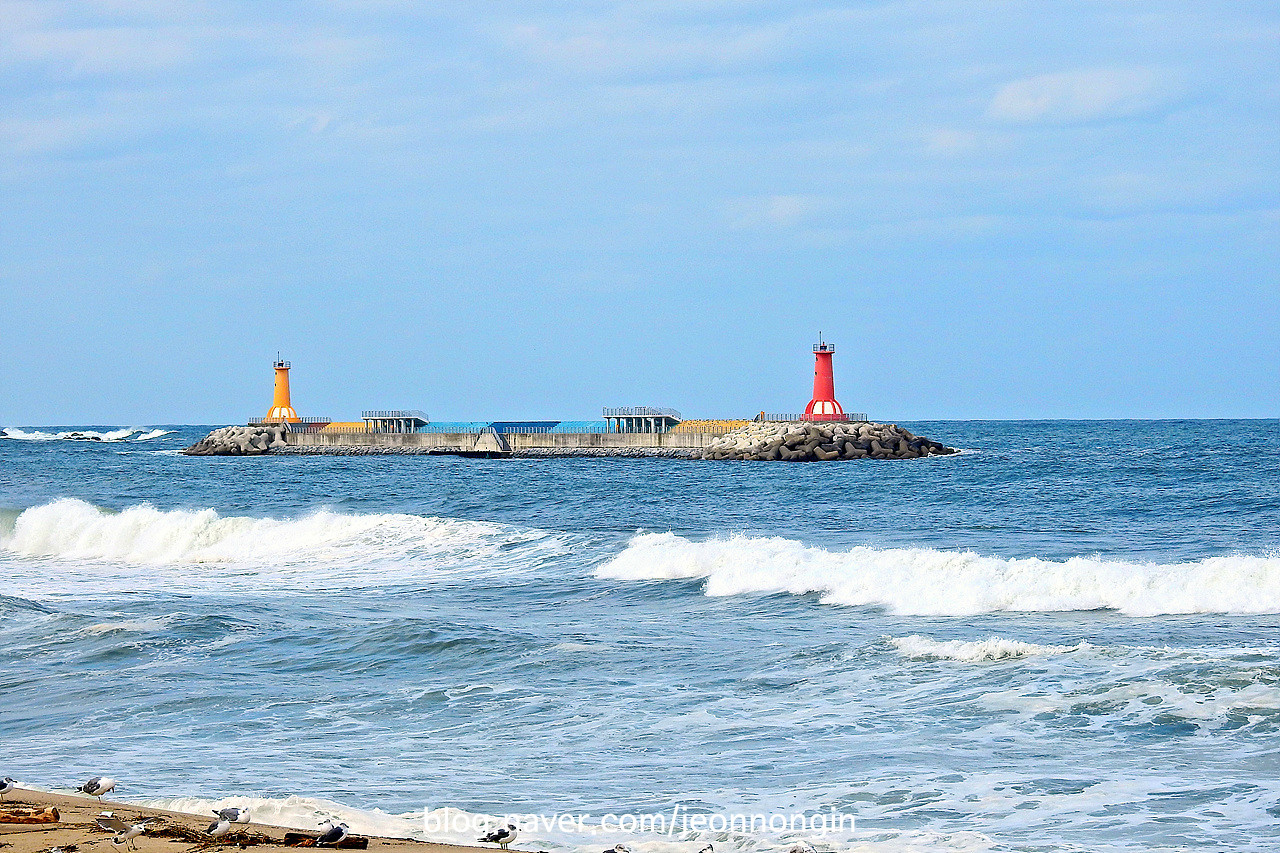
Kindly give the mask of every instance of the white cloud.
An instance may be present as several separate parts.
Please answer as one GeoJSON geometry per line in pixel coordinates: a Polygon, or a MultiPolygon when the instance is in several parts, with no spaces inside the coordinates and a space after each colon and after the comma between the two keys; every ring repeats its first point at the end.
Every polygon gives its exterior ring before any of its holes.
{"type": "Polygon", "coordinates": [[[51,62],[72,73],[83,74],[122,73],[154,70],[170,66],[185,59],[190,53],[189,39],[182,31],[174,29],[113,28],[73,29],[22,32],[12,37],[10,44],[13,55],[29,60],[51,62]]]}
{"type": "Polygon", "coordinates": [[[793,194],[789,195],[775,195],[741,199],[731,202],[727,207],[732,226],[742,229],[773,228],[783,229],[795,227],[812,215],[827,207],[827,201],[819,197],[793,194]]]}
{"type": "Polygon", "coordinates": [[[1144,112],[1166,103],[1175,92],[1169,75],[1151,68],[1098,68],[1024,78],[1007,84],[996,95],[985,112],[989,118],[1008,122],[1065,124],[1124,117],[1144,112]]]}
{"type": "Polygon", "coordinates": [[[965,155],[979,147],[979,139],[976,133],[948,128],[939,128],[929,133],[926,138],[925,149],[928,153],[944,157],[965,155]]]}
{"type": "Polygon", "coordinates": [[[611,22],[597,21],[558,32],[547,26],[524,24],[511,28],[511,41],[534,61],[551,64],[571,71],[593,73],[657,75],[695,70],[725,70],[775,58],[785,42],[786,31],[781,28],[694,28],[690,30],[672,30],[656,35],[648,28],[611,22]]]}
{"type": "Polygon", "coordinates": [[[49,117],[37,119],[23,118],[7,118],[0,120],[0,151],[9,156],[40,154],[74,148],[114,129],[109,119],[84,115],[49,117]]]}

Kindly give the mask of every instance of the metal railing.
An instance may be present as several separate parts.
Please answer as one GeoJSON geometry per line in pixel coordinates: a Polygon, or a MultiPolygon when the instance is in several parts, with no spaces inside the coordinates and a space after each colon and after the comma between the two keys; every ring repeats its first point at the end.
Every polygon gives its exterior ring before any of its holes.
{"type": "Polygon", "coordinates": [[[442,424],[431,424],[415,429],[416,434],[461,434],[476,435],[491,431],[503,435],[568,434],[611,434],[601,425],[571,425],[525,426],[518,428],[508,428],[496,427],[492,424],[479,424],[453,425],[445,423],[442,424]]]}
{"type": "Polygon", "coordinates": [[[249,425],[273,424],[325,424],[333,422],[331,418],[323,417],[301,417],[296,419],[268,418],[251,418],[247,421],[249,425]]]}
{"type": "Polygon", "coordinates": [[[417,428],[413,432],[421,434],[461,434],[476,435],[493,430],[490,424],[453,425],[445,423],[446,424],[429,424],[417,428]]]}
{"type": "MultiPolygon", "coordinates": [[[[412,433],[382,433],[360,429],[326,430],[296,430],[300,432],[313,432],[327,436],[409,435],[418,434],[460,435],[475,436],[494,431],[490,426],[470,426],[461,428],[434,429],[430,427],[423,427],[412,433]]],[[[551,432],[551,434],[562,434],[616,436],[620,433],[606,432],[596,429],[575,427],[551,432]]],[[[702,427],[692,433],[711,435],[723,435],[741,427],[724,425],[702,427]]],[[[516,431],[505,431],[498,434],[504,437],[543,435],[549,434],[549,430],[542,429],[535,431],[524,430],[516,431]]],[[[677,433],[623,433],[623,435],[680,435],[677,433]]]]}
{"type": "MultiPolygon", "coordinates": [[[[758,422],[788,422],[801,421],[805,420],[805,415],[798,413],[764,413],[757,415],[754,420],[758,422]]],[[[858,412],[846,412],[845,415],[849,421],[858,422],[863,422],[868,421],[867,413],[858,412]]]]}
{"type": "Polygon", "coordinates": [[[614,417],[664,417],[679,420],[684,420],[679,412],[671,408],[663,408],[640,406],[638,407],[603,407],[603,416],[607,418],[614,417]]]}
{"type": "Polygon", "coordinates": [[[364,419],[418,419],[429,422],[430,418],[426,413],[420,410],[367,410],[362,412],[361,417],[364,419]]]}
{"type": "Polygon", "coordinates": [[[307,431],[317,434],[329,436],[348,436],[386,435],[390,433],[378,433],[365,429],[348,429],[332,430],[322,429],[307,431]]]}
{"type": "Polygon", "coordinates": [[[564,425],[562,424],[553,429],[544,432],[555,434],[614,434],[605,429],[600,425],[564,425]]]}
{"type": "Polygon", "coordinates": [[[698,434],[715,435],[723,435],[741,428],[750,421],[745,421],[740,424],[721,424],[715,423],[700,425],[692,429],[678,431],[672,430],[665,434],[670,435],[698,434]]]}

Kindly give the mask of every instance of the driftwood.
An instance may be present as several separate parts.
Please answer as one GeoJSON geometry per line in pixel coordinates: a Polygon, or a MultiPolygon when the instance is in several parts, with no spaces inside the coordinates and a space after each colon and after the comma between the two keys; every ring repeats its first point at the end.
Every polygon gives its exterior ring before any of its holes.
{"type": "Polygon", "coordinates": [[[0,823],[9,824],[48,824],[60,822],[60,814],[54,806],[44,808],[0,807],[0,823]]]}
{"type": "MultiPolygon", "coordinates": [[[[234,831],[218,838],[211,837],[207,832],[177,823],[171,823],[161,818],[159,825],[154,828],[149,828],[147,834],[154,837],[174,839],[206,847],[215,846],[232,846],[243,848],[265,844],[273,844],[277,843],[274,839],[261,833],[245,831],[234,831]]],[[[158,820],[153,818],[153,823],[158,820]]]]}
{"type": "MultiPolygon", "coordinates": [[[[314,834],[295,832],[286,832],[284,838],[284,845],[295,847],[317,847],[316,842],[319,836],[314,834]]],[[[337,845],[324,845],[324,847],[335,846],[339,849],[348,849],[367,850],[369,843],[369,838],[350,835],[337,845]]]]}

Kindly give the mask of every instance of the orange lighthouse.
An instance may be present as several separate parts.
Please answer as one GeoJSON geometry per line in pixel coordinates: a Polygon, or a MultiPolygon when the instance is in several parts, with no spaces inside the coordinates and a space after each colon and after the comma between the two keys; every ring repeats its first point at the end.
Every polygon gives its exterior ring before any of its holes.
{"type": "Polygon", "coordinates": [[[813,346],[815,361],[813,396],[806,409],[802,419],[808,421],[847,421],[848,419],[840,404],[834,397],[833,361],[834,345],[823,342],[820,334],[820,341],[813,346]]]}
{"type": "Polygon", "coordinates": [[[290,401],[290,392],[289,377],[290,363],[278,357],[274,364],[275,376],[273,403],[265,419],[267,421],[296,423],[300,420],[290,401]]]}

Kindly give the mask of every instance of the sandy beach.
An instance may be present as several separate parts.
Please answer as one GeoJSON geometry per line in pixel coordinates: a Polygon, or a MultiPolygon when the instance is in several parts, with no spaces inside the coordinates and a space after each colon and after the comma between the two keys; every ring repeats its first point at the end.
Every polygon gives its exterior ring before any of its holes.
{"type": "MultiPolygon", "coordinates": [[[[262,852],[291,850],[301,846],[293,840],[286,844],[286,833],[316,834],[315,827],[289,827],[250,823],[219,839],[209,838],[205,832],[214,819],[211,814],[189,814],[139,806],[79,795],[38,792],[19,788],[8,794],[0,804],[0,847],[7,853],[44,853],[58,846],[68,852],[73,845],[79,853],[114,853],[125,848],[111,844],[113,834],[98,827],[93,819],[107,809],[127,822],[149,821],[148,831],[134,840],[138,853],[186,853],[190,851],[252,848],[262,852]],[[51,807],[57,808],[61,820],[46,824],[23,824],[2,822],[8,814],[26,809],[51,807]]],[[[351,838],[368,838],[368,850],[389,853],[481,853],[484,848],[426,842],[409,839],[355,835],[351,838]]]]}

